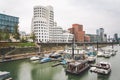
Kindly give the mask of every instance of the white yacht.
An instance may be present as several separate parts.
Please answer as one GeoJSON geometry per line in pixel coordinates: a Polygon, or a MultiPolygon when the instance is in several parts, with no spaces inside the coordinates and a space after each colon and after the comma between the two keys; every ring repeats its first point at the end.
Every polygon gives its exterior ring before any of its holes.
{"type": "Polygon", "coordinates": [[[95,62],[96,60],[96,56],[88,56],[87,58],[88,62],[95,62]]]}
{"type": "Polygon", "coordinates": [[[111,52],[112,57],[113,56],[116,55],[117,51],[117,50],[112,49],[111,52]]]}
{"type": "Polygon", "coordinates": [[[101,74],[109,74],[111,71],[111,64],[107,62],[99,62],[98,64],[94,65],[92,65],[94,66],[90,68],[90,71],[93,72],[101,74]]]}
{"type": "Polygon", "coordinates": [[[98,57],[100,57],[104,56],[104,53],[102,51],[98,51],[97,54],[98,57]]]}
{"type": "Polygon", "coordinates": [[[30,59],[31,61],[38,60],[41,58],[37,56],[32,56],[34,57],[30,57],[30,59]]]}
{"type": "Polygon", "coordinates": [[[106,58],[110,58],[111,57],[111,53],[107,51],[105,51],[104,56],[106,58]]]}

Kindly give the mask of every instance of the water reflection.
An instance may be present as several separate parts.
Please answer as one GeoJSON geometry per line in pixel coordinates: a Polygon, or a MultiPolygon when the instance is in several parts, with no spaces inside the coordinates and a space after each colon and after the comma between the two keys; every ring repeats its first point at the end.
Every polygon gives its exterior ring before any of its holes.
{"type": "Polygon", "coordinates": [[[97,76],[97,80],[109,80],[110,73],[109,75],[104,75],[98,74],[97,76]]]}
{"type": "MultiPolygon", "coordinates": [[[[53,63],[53,62],[50,62],[50,63],[44,63],[44,64],[40,64],[38,63],[38,64],[37,63],[32,65],[33,66],[32,72],[31,73],[32,73],[32,80],[38,80],[39,79],[39,80],[56,80],[56,79],[59,80],[58,78],[60,76],[60,73],[61,73],[61,75],[64,75],[61,66],[58,66],[53,68],[53,67],[51,67],[53,63]],[[61,71],[62,71],[62,72],[61,71]],[[57,76],[58,76],[58,77],[57,76]],[[57,77],[57,78],[56,77],[57,77]]],[[[60,80],[61,80],[61,79],[60,80]]]]}
{"type": "Polygon", "coordinates": [[[84,79],[89,75],[89,70],[87,70],[78,75],[74,75],[72,74],[66,73],[66,76],[68,76],[68,79],[66,80],[86,80],[88,79],[84,79]]]}
{"type": "Polygon", "coordinates": [[[28,63],[24,63],[20,65],[19,74],[18,72],[19,77],[18,75],[18,80],[32,80],[31,75],[31,70],[32,68],[30,64],[28,63]]]}

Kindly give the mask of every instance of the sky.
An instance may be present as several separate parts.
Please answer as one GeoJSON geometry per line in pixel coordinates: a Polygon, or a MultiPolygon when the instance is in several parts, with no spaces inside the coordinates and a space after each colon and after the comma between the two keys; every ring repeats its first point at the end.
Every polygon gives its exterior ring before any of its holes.
{"type": "Polygon", "coordinates": [[[60,25],[63,29],[67,29],[71,27],[73,23],[82,24],[83,26],[85,32],[86,30],[86,34],[94,34],[96,33],[96,29],[101,28],[101,27],[104,28],[106,34],[109,35],[113,36],[114,33],[118,33],[120,37],[120,34],[120,0],[0,0],[0,13],[2,13],[10,15],[19,17],[19,27],[20,31],[25,31],[26,33],[30,33],[31,31],[31,22],[33,15],[33,7],[37,5],[47,6],[49,5],[53,6],[54,10],[54,19],[57,23],[59,27],[60,25]]]}

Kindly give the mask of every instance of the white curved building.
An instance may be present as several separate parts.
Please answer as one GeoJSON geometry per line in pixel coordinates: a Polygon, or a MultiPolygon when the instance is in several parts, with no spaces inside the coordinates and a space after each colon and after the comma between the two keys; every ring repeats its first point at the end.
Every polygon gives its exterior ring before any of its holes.
{"type": "Polygon", "coordinates": [[[35,6],[33,11],[33,15],[31,29],[32,27],[32,33],[33,31],[36,37],[36,42],[38,43],[42,43],[40,42],[45,43],[49,42],[52,43],[60,43],[67,42],[71,42],[73,38],[73,34],[67,33],[63,33],[63,31],[62,27],[56,25],[58,24],[55,22],[54,21],[54,16],[53,7],[49,6],[46,7],[42,6],[35,6]]]}
{"type": "Polygon", "coordinates": [[[50,32],[49,32],[52,26],[53,28],[54,24],[54,15],[53,8],[50,6],[45,7],[43,6],[35,6],[33,12],[32,25],[31,29],[32,27],[32,33],[33,31],[36,37],[36,42],[40,43],[41,42],[45,43],[49,41],[50,35],[49,37],[50,32]]]}

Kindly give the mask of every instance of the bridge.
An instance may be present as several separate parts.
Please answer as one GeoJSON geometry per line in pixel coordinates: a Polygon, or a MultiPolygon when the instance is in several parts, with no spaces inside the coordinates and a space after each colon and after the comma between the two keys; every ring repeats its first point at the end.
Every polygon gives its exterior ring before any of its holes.
{"type": "MultiPolygon", "coordinates": [[[[110,45],[119,44],[119,42],[75,42],[75,44],[79,45],[77,46],[86,45],[110,45]]],[[[71,45],[73,43],[68,42],[70,43],[37,43],[37,44],[42,46],[45,45],[55,45],[53,46],[57,45],[56,46],[60,45],[58,46],[65,45],[71,45]]]]}

